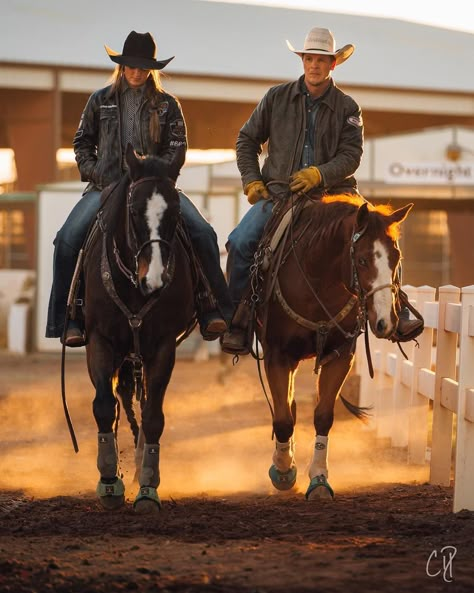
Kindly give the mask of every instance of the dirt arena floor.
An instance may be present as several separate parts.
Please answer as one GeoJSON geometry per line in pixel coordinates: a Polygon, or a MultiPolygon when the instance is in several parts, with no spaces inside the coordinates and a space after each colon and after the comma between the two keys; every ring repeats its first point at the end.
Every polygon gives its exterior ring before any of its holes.
{"type": "MultiPolygon", "coordinates": [[[[165,402],[166,426],[161,445],[161,484],[162,512],[156,516],[136,516],[131,505],[135,495],[132,441],[125,419],[119,429],[121,468],[127,488],[127,503],[121,510],[107,514],[96,501],[96,429],[91,410],[92,392],[82,354],[68,354],[66,370],[68,403],[81,451],[74,453],[63,415],[60,391],[60,358],[56,355],[33,354],[23,357],[0,353],[0,593],[56,592],[61,593],[167,592],[270,593],[430,592],[471,593],[474,589],[474,512],[452,513],[452,489],[427,485],[428,467],[408,467],[404,462],[405,453],[385,450],[366,426],[348,416],[339,403],[330,441],[330,481],[336,492],[335,502],[308,503],[303,496],[308,483],[306,472],[313,444],[312,403],[314,378],[310,364],[303,364],[297,378],[298,423],[296,433],[299,475],[295,491],[280,494],[272,488],[267,475],[273,448],[269,410],[260,386],[255,361],[244,358],[233,368],[229,357],[197,361],[178,360],[165,402]]],[[[352,380],[346,387],[350,398],[355,384],[352,380]]]]}

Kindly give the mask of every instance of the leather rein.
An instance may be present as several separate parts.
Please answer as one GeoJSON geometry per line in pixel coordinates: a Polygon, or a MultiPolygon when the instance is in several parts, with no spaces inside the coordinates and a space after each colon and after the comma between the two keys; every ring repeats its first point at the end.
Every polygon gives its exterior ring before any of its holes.
{"type": "Polygon", "coordinates": [[[103,284],[110,297],[127,318],[133,337],[133,351],[125,358],[133,364],[133,370],[136,398],[140,401],[143,388],[143,359],[141,355],[139,333],[144,318],[160,299],[163,291],[169,284],[174,274],[174,259],[170,242],[163,239],[150,239],[138,245],[136,230],[131,216],[133,212],[133,190],[141,183],[157,179],[156,177],[145,177],[131,183],[129,189],[127,197],[126,226],[127,244],[132,252],[135,263],[135,270],[131,270],[123,263],[114,235],[112,239],[114,256],[118,268],[121,272],[131,283],[136,288],[140,287],[138,274],[139,258],[144,248],[153,243],[163,243],[169,247],[170,253],[163,276],[166,280],[161,290],[152,294],[146,301],[138,312],[131,311],[118,294],[114,282],[107,249],[107,229],[100,210],[98,216],[98,223],[102,233],[101,275],[103,284]]]}
{"type": "Polygon", "coordinates": [[[350,241],[351,275],[351,284],[350,289],[352,293],[348,301],[336,315],[331,315],[305,274],[295,250],[296,242],[292,238],[293,226],[291,220],[290,225],[290,239],[291,249],[300,272],[309,290],[328,318],[328,321],[310,321],[294,311],[283,296],[278,279],[278,269],[275,273],[274,292],[276,297],[282,308],[288,316],[301,326],[316,333],[315,374],[319,372],[321,366],[341,355],[341,351],[337,349],[333,350],[329,355],[323,356],[324,349],[329,332],[333,329],[337,329],[344,337],[346,342],[350,341],[350,348],[351,352],[355,351],[356,340],[360,333],[365,332],[365,346],[370,376],[373,377],[373,368],[368,337],[368,321],[367,300],[379,291],[389,288],[396,294],[399,287],[393,283],[386,283],[376,287],[369,291],[364,291],[361,286],[355,259],[355,246],[367,230],[367,225],[357,232],[354,227],[350,241]],[[356,305],[358,307],[356,324],[353,332],[347,332],[340,324],[356,305]]]}

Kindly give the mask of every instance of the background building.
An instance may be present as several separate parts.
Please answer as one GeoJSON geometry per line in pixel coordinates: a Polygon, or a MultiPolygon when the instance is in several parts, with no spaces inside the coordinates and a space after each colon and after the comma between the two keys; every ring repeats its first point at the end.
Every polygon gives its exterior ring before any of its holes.
{"type": "MultiPolygon", "coordinates": [[[[75,164],[59,157],[61,149],[70,149],[80,115],[90,93],[106,84],[114,66],[105,52],[104,43],[120,52],[129,30],[152,31],[158,43],[158,58],[176,57],[165,70],[164,87],[179,97],[186,117],[191,150],[233,149],[238,131],[269,86],[297,78],[302,72],[300,59],[286,48],[286,38],[297,47],[312,26],[326,26],[334,32],[338,47],[352,42],[357,48],[353,56],[333,73],[337,84],[359,102],[364,112],[366,148],[359,176],[362,194],[374,201],[413,202],[417,205],[406,224],[403,242],[405,283],[472,285],[474,252],[468,241],[474,222],[474,185],[469,175],[400,175],[400,170],[447,170],[454,164],[472,172],[474,161],[474,79],[466,69],[467,56],[474,56],[474,35],[391,19],[191,0],[164,2],[141,0],[138,7],[123,0],[97,2],[84,0],[79,5],[61,0],[11,0],[3,6],[0,28],[0,150],[4,159],[13,158],[14,172],[0,182],[0,268],[37,270],[37,242],[51,239],[38,236],[37,191],[46,183],[79,180],[75,164]]],[[[205,188],[199,187],[197,193],[239,195],[240,183],[235,167],[225,175],[208,175],[205,188]]],[[[243,209],[235,206],[225,227],[233,224],[243,209]]],[[[195,176],[183,177],[189,185],[183,189],[192,193],[195,176]]]]}

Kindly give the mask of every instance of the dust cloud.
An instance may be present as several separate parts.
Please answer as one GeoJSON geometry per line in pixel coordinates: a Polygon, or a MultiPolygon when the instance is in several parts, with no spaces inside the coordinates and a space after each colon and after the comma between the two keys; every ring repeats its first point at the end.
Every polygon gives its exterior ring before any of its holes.
{"type": "MultiPolygon", "coordinates": [[[[279,495],[267,478],[274,445],[271,439],[271,415],[260,385],[255,361],[245,357],[234,367],[229,356],[216,357],[199,362],[178,359],[165,399],[165,428],[161,443],[161,482],[159,493],[162,498],[189,496],[222,496],[241,493],[279,495]]],[[[66,364],[66,390],[68,404],[80,449],[78,455],[74,452],[65,420],[61,401],[59,356],[38,354],[20,358],[0,353],[0,489],[18,491],[32,497],[43,497],[89,495],[94,492],[98,478],[96,466],[97,445],[96,428],[92,413],[93,388],[88,378],[84,355],[69,355],[66,364]]],[[[388,482],[422,482],[428,479],[427,466],[407,466],[405,450],[395,452],[382,448],[370,428],[349,416],[338,402],[335,422],[329,438],[329,480],[336,493],[388,482]]],[[[308,485],[307,471],[314,444],[314,429],[312,425],[314,380],[311,363],[303,363],[296,379],[296,396],[298,407],[298,420],[296,428],[296,459],[299,471],[296,488],[303,493],[308,485]]],[[[122,414],[118,436],[122,472],[129,499],[135,498],[137,487],[133,482],[134,466],[133,440],[126,418],[122,414]]]]}

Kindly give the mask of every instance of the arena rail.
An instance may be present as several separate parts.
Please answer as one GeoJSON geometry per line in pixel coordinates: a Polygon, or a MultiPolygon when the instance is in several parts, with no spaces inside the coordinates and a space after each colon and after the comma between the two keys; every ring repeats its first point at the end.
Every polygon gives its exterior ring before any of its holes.
{"type": "Polygon", "coordinates": [[[454,478],[453,513],[463,509],[474,510],[474,285],[461,288],[449,285],[437,289],[427,286],[416,287],[404,286],[411,301],[424,316],[425,328],[416,345],[412,343],[403,346],[408,358],[404,358],[398,347],[387,340],[379,340],[370,334],[370,343],[374,368],[374,379],[369,376],[364,344],[360,339],[356,353],[356,371],[360,378],[359,406],[373,406],[370,428],[375,431],[377,438],[388,440],[392,447],[406,448],[408,464],[430,464],[430,483],[449,486],[454,478]]]}

